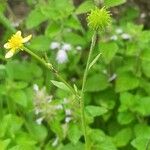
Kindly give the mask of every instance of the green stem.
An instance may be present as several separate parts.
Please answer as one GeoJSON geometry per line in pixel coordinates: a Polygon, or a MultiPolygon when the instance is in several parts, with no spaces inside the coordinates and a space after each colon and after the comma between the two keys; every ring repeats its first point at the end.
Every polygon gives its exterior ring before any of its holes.
{"type": "Polygon", "coordinates": [[[2,24],[9,30],[13,33],[17,32],[16,31],[16,29],[14,28],[9,20],[10,19],[8,19],[4,16],[2,12],[0,12],[0,23],[2,24]]]}
{"type": "Polygon", "coordinates": [[[90,50],[87,61],[86,66],[83,77],[82,87],[81,94],[80,104],[81,114],[82,126],[84,134],[85,144],[85,150],[88,150],[88,143],[87,134],[86,123],[84,111],[84,107],[85,103],[84,100],[84,96],[85,86],[86,82],[89,69],[89,67],[90,63],[93,50],[96,42],[96,38],[97,32],[95,31],[93,35],[91,44],[90,49],[90,50]]]}
{"type": "Polygon", "coordinates": [[[43,59],[41,58],[29,49],[26,47],[22,47],[22,49],[28,53],[36,59],[44,66],[48,69],[52,71],[60,81],[64,83],[70,90],[72,93],[73,94],[76,96],[77,94],[75,90],[68,84],[58,72],[55,68],[54,70],[54,66],[53,68],[52,64],[48,63],[43,59]]]}

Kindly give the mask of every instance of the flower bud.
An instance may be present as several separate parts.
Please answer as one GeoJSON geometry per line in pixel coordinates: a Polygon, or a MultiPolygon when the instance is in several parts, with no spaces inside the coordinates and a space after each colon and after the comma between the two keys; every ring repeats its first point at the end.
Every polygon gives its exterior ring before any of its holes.
{"type": "Polygon", "coordinates": [[[105,7],[104,7],[100,9],[96,7],[93,11],[92,9],[91,11],[87,18],[88,25],[91,29],[96,30],[103,30],[108,26],[111,24],[111,16],[110,12],[105,9],[105,7]]]}

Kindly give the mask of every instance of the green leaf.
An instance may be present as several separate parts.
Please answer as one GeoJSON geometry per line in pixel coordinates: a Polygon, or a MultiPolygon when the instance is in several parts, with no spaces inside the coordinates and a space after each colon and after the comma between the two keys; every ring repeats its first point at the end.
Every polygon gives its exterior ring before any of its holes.
{"type": "Polygon", "coordinates": [[[142,70],[145,75],[149,78],[150,78],[150,61],[144,61],[143,59],[142,64],[142,70]]]}
{"type": "Polygon", "coordinates": [[[40,7],[38,7],[36,8],[30,12],[26,20],[26,27],[29,29],[33,28],[37,26],[43,22],[47,19],[47,16],[46,16],[41,12],[40,7]]]}
{"type": "Polygon", "coordinates": [[[118,124],[125,125],[131,123],[135,118],[134,114],[130,112],[126,111],[124,112],[120,112],[117,117],[118,122],[120,123],[118,124]]]}
{"type": "Polygon", "coordinates": [[[113,137],[113,140],[116,146],[118,147],[122,147],[127,145],[132,138],[132,130],[129,128],[125,128],[121,130],[113,137]]]}
{"type": "Polygon", "coordinates": [[[145,61],[149,61],[150,63],[150,50],[148,49],[146,49],[142,51],[140,58],[145,61]]]}
{"type": "Polygon", "coordinates": [[[18,133],[15,139],[15,141],[17,144],[27,148],[27,147],[31,146],[30,147],[35,145],[37,142],[38,141],[36,141],[32,138],[33,137],[28,134],[22,131],[21,133],[20,131],[19,135],[18,133]]]}
{"type": "Polygon", "coordinates": [[[0,150],[7,150],[7,148],[9,144],[11,141],[10,139],[5,139],[7,140],[0,140],[0,150]]]}
{"type": "Polygon", "coordinates": [[[88,114],[92,116],[93,117],[100,116],[104,114],[108,111],[106,108],[98,106],[94,106],[90,105],[92,106],[88,105],[90,106],[86,106],[85,110],[87,114],[88,116],[88,114]]]}
{"type": "MultiPolygon", "coordinates": [[[[7,2],[6,1],[2,1],[0,4],[0,13],[2,13],[6,10],[7,6],[7,2]]],[[[1,19],[0,21],[1,23],[1,19]]]]}
{"type": "Polygon", "coordinates": [[[71,92],[70,91],[70,89],[62,82],[60,82],[52,80],[50,81],[57,87],[63,90],[71,92]]]}
{"type": "Polygon", "coordinates": [[[97,62],[101,54],[101,53],[97,55],[89,65],[89,69],[97,62]]]}
{"type": "Polygon", "coordinates": [[[117,6],[122,4],[126,2],[126,0],[104,0],[104,4],[107,8],[117,6]]]}
{"type": "Polygon", "coordinates": [[[86,13],[90,11],[90,10],[95,8],[95,6],[93,2],[89,0],[85,1],[79,5],[80,6],[76,9],[75,13],[78,14],[86,13]]]}
{"type": "Polygon", "coordinates": [[[137,102],[137,104],[135,108],[134,108],[136,112],[137,112],[144,116],[149,116],[150,114],[150,108],[149,110],[150,106],[150,97],[143,97],[139,98],[139,100],[137,102]]]}
{"type": "Polygon", "coordinates": [[[27,87],[28,85],[28,83],[26,82],[21,81],[19,82],[15,82],[13,83],[14,89],[23,89],[27,87]]]}
{"type": "Polygon", "coordinates": [[[56,1],[52,1],[46,2],[43,6],[42,4],[41,10],[44,15],[48,17],[47,18],[51,19],[52,20],[62,20],[66,18],[70,15],[71,15],[74,9],[74,7],[71,1],[66,0],[62,0],[64,1],[60,3],[60,0],[54,0],[56,1]]]}
{"type": "Polygon", "coordinates": [[[86,85],[86,91],[90,92],[94,92],[101,91],[107,88],[109,85],[108,81],[106,76],[102,74],[96,74],[92,75],[92,76],[88,78],[86,85]]]}
{"type": "Polygon", "coordinates": [[[104,59],[105,63],[108,63],[106,64],[110,63],[110,62],[114,57],[118,50],[119,49],[117,44],[113,42],[109,42],[111,43],[101,43],[100,46],[101,51],[103,59],[104,59]]]}
{"type": "Polygon", "coordinates": [[[115,88],[116,92],[121,92],[131,90],[137,88],[139,85],[139,79],[132,74],[133,73],[127,72],[122,72],[124,73],[119,73],[116,80],[116,86],[115,84],[116,87],[115,88]]]}
{"type": "Polygon", "coordinates": [[[147,149],[147,145],[149,142],[150,138],[137,137],[139,138],[135,138],[131,143],[133,146],[134,147],[137,149],[135,150],[149,150],[149,148],[147,149]]]}
{"type": "Polygon", "coordinates": [[[27,103],[27,97],[24,91],[22,90],[18,90],[11,92],[11,94],[10,95],[14,102],[15,102],[20,105],[24,107],[28,107],[27,106],[28,101],[27,103]]]}
{"type": "Polygon", "coordinates": [[[135,124],[134,130],[136,138],[130,143],[138,150],[149,150],[150,147],[148,145],[150,141],[150,127],[148,125],[144,124],[137,124],[136,126],[135,124]],[[149,149],[146,149],[147,148],[149,149]]]}
{"type": "Polygon", "coordinates": [[[145,124],[136,124],[134,128],[135,136],[138,137],[144,137],[142,138],[146,137],[144,138],[150,138],[150,126],[145,124]]]}
{"type": "Polygon", "coordinates": [[[59,118],[57,118],[53,119],[50,123],[50,127],[53,132],[61,139],[63,139],[63,135],[64,137],[62,127],[60,122],[58,121],[60,120],[56,120],[59,118]]]}
{"type": "Polygon", "coordinates": [[[86,41],[84,37],[76,33],[72,32],[67,32],[67,33],[62,36],[64,36],[64,40],[73,45],[79,46],[77,45],[84,46],[86,45],[86,41]]]}
{"type": "Polygon", "coordinates": [[[46,127],[42,125],[34,124],[33,124],[31,128],[33,135],[34,135],[34,139],[37,141],[41,142],[45,140],[47,136],[48,133],[46,127]]]}
{"type": "MultiPolygon", "coordinates": [[[[52,37],[54,37],[61,32],[61,28],[60,24],[59,24],[56,22],[50,22],[45,31],[45,35],[48,37],[54,38],[52,37]]],[[[49,41],[49,43],[50,43],[50,42],[49,41]]]]}
{"type": "Polygon", "coordinates": [[[60,149],[62,150],[83,150],[84,148],[84,147],[83,143],[79,142],[75,145],[70,143],[65,145],[60,149]]]}
{"type": "Polygon", "coordinates": [[[26,82],[33,82],[33,80],[42,76],[42,69],[35,63],[33,63],[25,61],[21,62],[15,60],[13,61],[8,62],[6,66],[6,70],[8,77],[9,78],[13,80],[18,80],[16,81],[22,80],[26,82]]]}
{"type": "Polygon", "coordinates": [[[15,137],[17,132],[20,131],[21,128],[23,124],[23,122],[22,118],[14,115],[8,114],[10,115],[5,115],[3,119],[1,120],[0,127],[0,137],[4,137],[6,134],[9,135],[9,136],[14,138],[15,137]]]}
{"type": "Polygon", "coordinates": [[[31,40],[30,44],[30,48],[35,51],[39,51],[43,52],[44,50],[44,52],[48,50],[49,50],[50,40],[48,37],[41,35],[40,36],[36,36],[36,37],[32,39],[34,40],[31,40]]]}
{"type": "Polygon", "coordinates": [[[82,132],[78,124],[71,123],[70,125],[69,123],[68,136],[69,140],[74,144],[78,144],[77,143],[79,140],[82,134],[82,132]]]}
{"type": "Polygon", "coordinates": [[[129,110],[127,109],[132,110],[132,107],[133,109],[135,105],[137,100],[134,95],[131,94],[127,92],[123,92],[125,93],[121,93],[120,98],[121,105],[120,106],[119,111],[122,112],[129,110]]]}

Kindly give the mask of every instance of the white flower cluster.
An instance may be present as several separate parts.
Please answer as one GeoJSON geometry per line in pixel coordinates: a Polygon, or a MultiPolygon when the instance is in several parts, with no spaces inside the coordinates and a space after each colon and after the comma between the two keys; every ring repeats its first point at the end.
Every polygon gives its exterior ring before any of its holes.
{"type": "Polygon", "coordinates": [[[65,118],[64,120],[66,124],[70,122],[72,119],[72,111],[69,107],[68,109],[69,104],[69,100],[66,98],[65,97],[62,104],[58,104],[50,103],[53,101],[53,97],[52,95],[48,95],[46,91],[46,88],[44,87],[41,89],[38,88],[40,87],[36,84],[34,84],[33,87],[33,89],[35,92],[34,104],[35,108],[34,112],[37,119],[36,118],[36,123],[40,125],[41,125],[43,120],[47,120],[48,119],[49,121],[55,117],[57,115],[58,111],[62,111],[63,113],[63,110],[65,114],[65,118]],[[66,107],[67,105],[67,109],[66,107]]]}
{"type": "Polygon", "coordinates": [[[110,37],[110,40],[114,41],[118,40],[119,35],[123,40],[130,40],[131,39],[131,35],[127,34],[129,33],[124,33],[122,29],[121,28],[117,28],[115,32],[117,33],[113,35],[110,37]]]}
{"type": "Polygon", "coordinates": [[[62,43],[56,42],[52,42],[50,45],[50,49],[54,50],[57,49],[58,51],[56,55],[56,61],[60,64],[65,63],[69,60],[68,59],[67,51],[69,51],[73,48],[72,47],[70,44],[66,43],[60,44],[62,43]]]}
{"type": "MultiPolygon", "coordinates": [[[[72,48],[73,48],[71,44],[67,43],[52,42],[50,45],[50,49],[53,50],[57,50],[56,59],[57,63],[60,64],[66,63],[68,60],[68,53],[67,55],[68,51],[72,50],[72,48]]],[[[78,51],[81,51],[82,49],[82,47],[80,46],[76,46],[76,48],[74,48],[78,51]]]]}

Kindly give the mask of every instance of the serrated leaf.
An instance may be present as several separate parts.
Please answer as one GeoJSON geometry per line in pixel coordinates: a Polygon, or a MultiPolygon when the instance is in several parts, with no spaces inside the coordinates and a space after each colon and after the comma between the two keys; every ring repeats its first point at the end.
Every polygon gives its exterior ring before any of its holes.
{"type": "Polygon", "coordinates": [[[90,64],[89,67],[89,69],[96,63],[99,58],[101,54],[101,53],[97,55],[90,64]]]}
{"type": "Polygon", "coordinates": [[[37,26],[41,23],[47,19],[47,18],[41,11],[39,7],[38,7],[34,9],[29,13],[29,14],[26,20],[26,27],[29,29],[33,28],[37,26]]]}
{"type": "Polygon", "coordinates": [[[16,90],[14,91],[13,91],[10,95],[13,101],[20,105],[24,107],[27,107],[27,99],[28,101],[26,94],[23,90],[16,90]]]}
{"type": "Polygon", "coordinates": [[[130,112],[126,111],[124,112],[120,112],[117,117],[118,122],[120,123],[118,124],[125,125],[131,123],[135,118],[134,114],[130,112]]]}
{"type": "Polygon", "coordinates": [[[116,88],[115,86],[116,92],[121,92],[131,90],[137,88],[139,85],[139,79],[131,73],[129,72],[125,72],[118,74],[116,80],[116,88]]]}
{"type": "Polygon", "coordinates": [[[137,102],[137,104],[134,109],[136,109],[134,110],[143,116],[149,116],[150,114],[150,108],[149,110],[150,106],[150,97],[143,97],[139,98],[139,100],[137,102]]]}
{"type": "Polygon", "coordinates": [[[85,111],[90,115],[93,117],[100,116],[104,114],[108,111],[106,108],[98,106],[94,106],[90,105],[88,106],[86,106],[85,111]]]}
{"type": "Polygon", "coordinates": [[[5,139],[7,140],[0,140],[0,150],[7,150],[7,148],[9,144],[11,141],[10,139],[5,139]]]}
{"type": "Polygon", "coordinates": [[[96,74],[92,75],[92,76],[88,78],[86,85],[86,91],[90,92],[94,92],[101,91],[107,88],[109,85],[108,81],[106,76],[102,74],[96,74]]]}
{"type": "MultiPolygon", "coordinates": [[[[147,148],[147,144],[149,143],[150,139],[150,138],[147,138],[143,137],[145,138],[141,137],[137,137],[139,138],[135,138],[131,143],[133,146],[134,148],[135,146],[136,150],[150,150],[148,149],[147,148]]],[[[149,147],[150,147],[150,146],[149,145],[149,147]]]]}
{"type": "Polygon", "coordinates": [[[79,140],[80,136],[81,138],[82,133],[80,127],[79,129],[79,125],[73,123],[69,125],[68,133],[68,137],[70,141],[74,144],[76,144],[79,140]]]}
{"type": "Polygon", "coordinates": [[[113,140],[116,146],[118,147],[122,147],[127,145],[132,137],[132,130],[129,128],[125,128],[121,130],[114,136],[113,140]]]}
{"type": "Polygon", "coordinates": [[[104,4],[107,8],[117,6],[122,4],[126,2],[126,0],[105,0],[104,3],[104,4]]]}
{"type": "Polygon", "coordinates": [[[40,36],[36,36],[33,40],[31,40],[30,44],[30,48],[34,50],[35,51],[43,51],[41,52],[46,51],[49,49],[50,39],[48,37],[41,35],[40,36]]]}
{"type": "Polygon", "coordinates": [[[108,43],[101,43],[100,46],[101,51],[103,59],[104,59],[105,63],[107,63],[107,64],[111,62],[111,61],[114,57],[118,50],[119,49],[117,44],[115,42],[112,42],[108,43]]]}
{"type": "Polygon", "coordinates": [[[60,82],[53,80],[50,81],[57,87],[63,90],[71,92],[70,91],[70,89],[62,82],[60,82]]]}
{"type": "Polygon", "coordinates": [[[86,13],[92,9],[96,7],[95,6],[93,2],[89,0],[87,1],[86,1],[80,4],[80,6],[76,9],[75,13],[78,14],[86,13]]]}
{"type": "Polygon", "coordinates": [[[150,138],[150,126],[145,124],[136,124],[134,128],[134,132],[136,137],[149,138],[150,138]]]}

